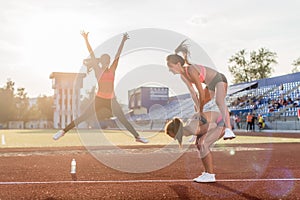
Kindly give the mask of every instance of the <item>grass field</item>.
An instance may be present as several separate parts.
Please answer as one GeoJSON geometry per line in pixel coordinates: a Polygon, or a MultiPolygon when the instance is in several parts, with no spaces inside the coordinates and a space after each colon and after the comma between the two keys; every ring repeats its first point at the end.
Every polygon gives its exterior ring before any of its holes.
{"type": "MultiPolygon", "coordinates": [[[[36,147],[57,147],[80,146],[85,146],[84,144],[85,138],[90,138],[90,140],[93,140],[93,144],[98,146],[100,145],[102,146],[114,144],[115,145],[125,146],[136,145],[142,145],[141,143],[136,143],[133,137],[127,134],[128,132],[117,130],[105,130],[102,135],[98,130],[73,130],[68,133],[58,141],[54,141],[52,138],[53,134],[55,134],[57,130],[49,129],[45,129],[39,130],[33,129],[35,130],[0,130],[0,134],[1,140],[0,148],[13,148],[36,147]],[[110,141],[111,144],[107,144],[107,142],[100,142],[101,138],[98,138],[98,134],[110,141]]],[[[243,136],[241,133],[236,139],[227,141],[221,140],[218,141],[217,144],[239,144],[272,143],[300,143],[300,138],[279,137],[261,136],[243,136]]],[[[148,138],[150,142],[144,145],[160,145],[175,144],[177,143],[162,132],[141,132],[141,136],[148,138]]],[[[187,143],[189,138],[185,138],[185,142],[187,143]]]]}

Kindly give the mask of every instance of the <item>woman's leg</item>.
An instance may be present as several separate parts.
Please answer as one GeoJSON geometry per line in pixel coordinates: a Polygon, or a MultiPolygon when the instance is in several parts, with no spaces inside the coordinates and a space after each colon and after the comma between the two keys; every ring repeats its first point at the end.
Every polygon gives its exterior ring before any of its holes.
{"type": "Polygon", "coordinates": [[[86,120],[90,117],[91,117],[94,112],[95,112],[94,107],[94,102],[96,101],[93,101],[81,115],[77,118],[71,122],[63,129],[64,133],[65,133],[72,129],[77,125],[86,120]]]}
{"type": "Polygon", "coordinates": [[[213,168],[213,157],[211,152],[210,149],[215,142],[224,135],[224,127],[218,127],[208,131],[205,135],[201,137],[199,142],[197,145],[198,150],[199,148],[200,157],[202,161],[203,165],[205,169],[205,173],[194,179],[193,180],[197,182],[215,182],[215,176],[213,168]]]}
{"type": "Polygon", "coordinates": [[[132,125],[129,122],[124,114],[124,113],[121,107],[115,98],[113,99],[112,100],[112,107],[113,115],[118,118],[118,119],[132,135],[136,138],[140,137],[139,136],[139,135],[132,125]]]}
{"type": "Polygon", "coordinates": [[[57,140],[65,135],[68,131],[72,129],[77,125],[81,123],[83,121],[87,119],[93,114],[94,110],[94,101],[93,101],[84,112],[84,113],[74,120],[69,123],[64,129],[58,131],[53,137],[54,140],[57,140]]]}
{"type": "Polygon", "coordinates": [[[212,174],[214,173],[213,170],[213,160],[211,152],[209,150],[209,153],[203,158],[201,158],[203,165],[205,169],[205,172],[212,174]]]}
{"type": "Polygon", "coordinates": [[[217,127],[213,129],[210,129],[204,136],[200,138],[200,140],[198,144],[199,145],[198,147],[201,159],[206,172],[213,174],[213,158],[210,149],[214,143],[224,135],[224,127],[217,127]]]}
{"type": "Polygon", "coordinates": [[[218,82],[216,85],[216,93],[215,91],[216,99],[216,103],[218,107],[219,108],[223,118],[224,123],[226,128],[232,129],[230,122],[230,118],[228,108],[225,102],[225,100],[227,93],[227,83],[222,82],[218,82]]]}

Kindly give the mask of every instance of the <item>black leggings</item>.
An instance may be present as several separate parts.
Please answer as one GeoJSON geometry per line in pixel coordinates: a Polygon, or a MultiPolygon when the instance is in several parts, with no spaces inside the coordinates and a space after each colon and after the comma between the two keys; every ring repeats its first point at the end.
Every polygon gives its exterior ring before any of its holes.
{"type": "Polygon", "coordinates": [[[78,118],[74,120],[63,129],[66,132],[74,128],[76,124],[79,124],[85,120],[90,118],[95,113],[96,113],[98,121],[102,121],[109,118],[114,116],[118,118],[118,119],[132,135],[133,135],[136,139],[139,135],[132,125],[130,124],[125,115],[121,107],[115,98],[111,99],[107,99],[101,98],[96,96],[94,102],[92,102],[84,112],[78,118]]]}

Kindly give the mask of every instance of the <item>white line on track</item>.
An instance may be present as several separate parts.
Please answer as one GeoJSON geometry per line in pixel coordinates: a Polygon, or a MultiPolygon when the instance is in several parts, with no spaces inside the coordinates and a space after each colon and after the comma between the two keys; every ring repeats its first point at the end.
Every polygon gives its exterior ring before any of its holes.
{"type": "MultiPolygon", "coordinates": [[[[177,179],[173,180],[109,180],[81,181],[44,181],[38,182],[40,181],[34,182],[0,182],[0,185],[18,185],[37,184],[63,184],[70,183],[74,184],[87,183],[160,183],[179,182],[193,182],[193,180],[189,179],[177,179]]],[[[218,182],[253,182],[272,181],[300,181],[300,178],[279,178],[275,179],[222,179],[216,181],[218,182]]]]}

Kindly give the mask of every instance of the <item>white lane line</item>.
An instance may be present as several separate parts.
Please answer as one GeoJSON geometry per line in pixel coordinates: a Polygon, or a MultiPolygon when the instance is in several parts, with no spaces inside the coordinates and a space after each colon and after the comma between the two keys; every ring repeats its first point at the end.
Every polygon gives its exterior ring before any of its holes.
{"type": "MultiPolygon", "coordinates": [[[[179,182],[193,182],[193,180],[191,179],[176,179],[174,180],[109,180],[81,181],[44,181],[38,182],[40,181],[34,182],[0,182],[0,185],[17,185],[36,184],[53,184],[78,183],[127,183],[160,183],[179,182]]],[[[272,178],[274,179],[221,179],[216,181],[219,182],[253,182],[272,181],[300,181],[300,178],[276,178],[278,179],[272,178]]]]}
{"type": "Polygon", "coordinates": [[[3,134],[2,133],[1,141],[2,145],[6,145],[5,139],[5,135],[3,134]]]}

